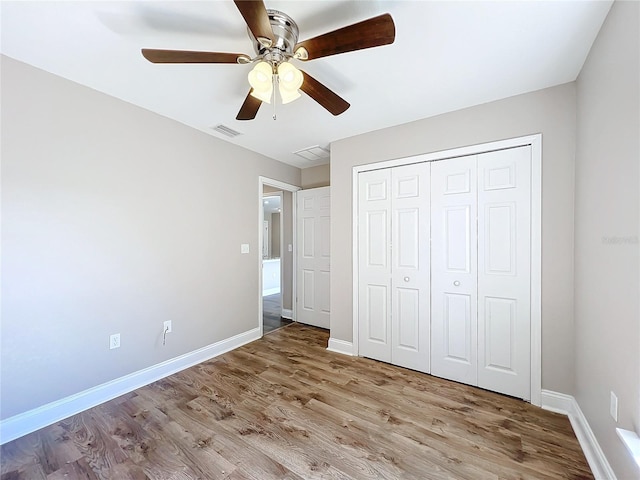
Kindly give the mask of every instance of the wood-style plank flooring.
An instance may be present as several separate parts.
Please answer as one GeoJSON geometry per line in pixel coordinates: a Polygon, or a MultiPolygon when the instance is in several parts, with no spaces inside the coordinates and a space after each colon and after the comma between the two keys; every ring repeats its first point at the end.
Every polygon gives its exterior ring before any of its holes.
{"type": "Polygon", "coordinates": [[[582,479],[593,478],[567,418],[538,408],[518,400],[367,359],[349,357],[327,351],[328,332],[294,323],[247,345],[4,445],[1,449],[1,480],[118,479],[318,479],[582,479]]]}
{"type": "Polygon", "coordinates": [[[276,294],[263,297],[263,333],[265,334],[280,328],[291,323],[292,321],[282,317],[281,293],[276,294]]]}

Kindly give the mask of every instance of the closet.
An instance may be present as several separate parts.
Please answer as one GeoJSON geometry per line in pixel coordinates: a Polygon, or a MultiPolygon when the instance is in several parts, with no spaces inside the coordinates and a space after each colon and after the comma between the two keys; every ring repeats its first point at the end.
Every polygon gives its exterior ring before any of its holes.
{"type": "Polygon", "coordinates": [[[358,339],[361,355],[453,380],[526,399],[530,399],[531,214],[531,146],[524,146],[474,155],[361,172],[358,176],[358,339]]]}

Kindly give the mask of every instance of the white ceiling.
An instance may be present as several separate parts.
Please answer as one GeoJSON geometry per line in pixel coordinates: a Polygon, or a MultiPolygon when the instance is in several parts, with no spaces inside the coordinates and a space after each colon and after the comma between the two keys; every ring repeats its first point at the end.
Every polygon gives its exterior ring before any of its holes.
{"type": "Polygon", "coordinates": [[[612,1],[443,1],[288,1],[266,0],[266,6],[287,13],[299,24],[300,41],[385,12],[392,13],[396,27],[395,44],[296,64],[351,103],[351,109],[335,118],[306,95],[291,104],[276,106],[277,120],[272,120],[273,106],[263,104],[254,121],[239,122],[234,119],[249,89],[246,77],[251,65],[189,65],[151,64],[142,57],[140,48],[184,49],[254,54],[243,19],[231,0],[186,2],[149,1],[1,2],[1,53],[137,105],[269,157],[303,168],[319,164],[293,155],[295,151],[315,145],[326,147],[335,140],[575,80],[611,5],[612,1]],[[243,134],[230,140],[210,128],[221,123],[243,134]]]}

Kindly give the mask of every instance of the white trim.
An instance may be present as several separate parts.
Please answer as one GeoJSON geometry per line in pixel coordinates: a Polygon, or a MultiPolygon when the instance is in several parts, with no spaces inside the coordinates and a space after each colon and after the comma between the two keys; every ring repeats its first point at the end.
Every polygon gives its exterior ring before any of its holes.
{"type": "MultiPolygon", "coordinates": [[[[264,176],[259,176],[259,180],[262,185],[266,184],[267,185],[285,191],[295,192],[302,189],[301,187],[264,176]]],[[[263,192],[261,188],[260,192],[260,196],[262,196],[263,192]]]]}
{"type": "Polygon", "coordinates": [[[541,405],[544,409],[563,414],[568,416],[573,429],[590,467],[595,478],[599,480],[616,480],[615,475],[598,442],[590,426],[579,405],[573,396],[547,390],[541,390],[541,405]]]}
{"type": "Polygon", "coordinates": [[[291,309],[284,309],[283,307],[282,311],[281,316],[286,319],[293,320],[293,310],[291,309]]]}
{"type": "Polygon", "coordinates": [[[638,467],[640,467],[640,438],[635,432],[618,428],[615,429],[619,437],[631,455],[638,467]]]}
{"type": "Polygon", "coordinates": [[[531,234],[531,258],[530,271],[531,279],[530,302],[530,328],[531,334],[530,338],[531,358],[530,381],[531,388],[530,393],[532,405],[541,406],[542,374],[542,302],[541,294],[542,284],[542,146],[542,137],[539,133],[530,139],[531,151],[531,234]]]}
{"type": "MultiPolygon", "coordinates": [[[[284,193],[282,190],[279,194],[281,205],[279,229],[280,249],[280,283],[279,285],[281,292],[283,288],[284,276],[284,257],[287,252],[285,247],[284,236],[284,193]]],[[[281,295],[280,300],[280,306],[281,316],[282,312],[284,303],[284,297],[285,296],[281,295]]],[[[293,300],[293,295],[294,291],[292,288],[292,302],[293,300]]],[[[292,192],[291,196],[293,201],[294,196],[292,192]]],[[[292,220],[292,228],[295,224],[292,220]]],[[[292,260],[292,269],[293,267],[293,258],[292,260]]],[[[293,236],[292,241],[293,243],[293,236]]]]}
{"type": "MultiPolygon", "coordinates": [[[[258,300],[258,322],[260,333],[260,338],[263,334],[263,308],[262,299],[263,293],[262,270],[263,266],[262,261],[263,230],[264,214],[263,195],[264,185],[280,189],[284,191],[292,192],[292,243],[293,247],[292,258],[292,301],[293,313],[290,318],[295,321],[296,277],[296,201],[295,192],[302,189],[300,187],[267,177],[263,176],[258,176],[258,246],[257,251],[259,297],[258,300]]],[[[281,215],[281,228],[283,228],[284,222],[284,215],[281,215]]],[[[283,244],[283,235],[281,235],[281,248],[283,244]]],[[[285,252],[281,249],[281,258],[285,252]]],[[[281,284],[283,277],[281,270],[281,284]]],[[[281,269],[283,268],[283,262],[281,262],[281,269]]]]}
{"type": "Polygon", "coordinates": [[[359,186],[359,176],[360,170],[354,166],[352,176],[352,280],[353,284],[352,297],[352,355],[359,356],[359,290],[358,286],[359,274],[359,248],[358,225],[359,186]]]}
{"type": "Polygon", "coordinates": [[[105,383],[31,410],[0,421],[0,444],[3,444],[91,408],[153,382],[205,361],[258,339],[262,336],[259,328],[255,328],[174,358],[105,383]]]}
{"type": "Polygon", "coordinates": [[[573,404],[575,400],[572,396],[548,390],[542,390],[541,395],[541,407],[546,410],[561,414],[568,415],[573,412],[574,408],[573,404]]]}
{"type": "Polygon", "coordinates": [[[354,172],[359,173],[365,171],[376,170],[416,163],[441,160],[484,153],[511,148],[530,145],[537,143],[541,145],[542,134],[534,134],[521,137],[490,142],[469,146],[434,152],[421,154],[368,164],[353,166],[354,172]]]}
{"type": "Polygon", "coordinates": [[[327,350],[333,352],[351,356],[353,355],[353,346],[352,342],[348,342],[346,341],[333,338],[329,338],[327,350]]]}
{"type": "Polygon", "coordinates": [[[530,145],[531,149],[531,258],[531,350],[530,395],[532,404],[540,407],[542,386],[541,379],[542,362],[541,343],[542,339],[541,302],[541,241],[542,219],[541,214],[542,174],[542,134],[535,134],[526,136],[418,155],[369,164],[354,166],[352,172],[352,262],[353,288],[352,293],[353,311],[353,331],[352,335],[353,355],[359,355],[358,333],[358,174],[362,172],[417,163],[441,160],[530,145]]]}

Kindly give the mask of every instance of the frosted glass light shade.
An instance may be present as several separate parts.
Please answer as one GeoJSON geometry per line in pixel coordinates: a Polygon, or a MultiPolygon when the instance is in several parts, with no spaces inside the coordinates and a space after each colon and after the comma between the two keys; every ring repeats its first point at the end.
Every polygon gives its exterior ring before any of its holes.
{"type": "Polygon", "coordinates": [[[303,82],[303,74],[289,62],[283,62],[278,66],[279,90],[283,104],[288,103],[300,97],[301,96],[298,90],[301,86],[303,82]]]}
{"type": "Polygon", "coordinates": [[[265,103],[270,104],[271,102],[272,93],[273,89],[272,88],[267,92],[261,92],[254,89],[251,90],[250,95],[260,100],[265,103]]]}
{"type": "Polygon", "coordinates": [[[282,104],[286,104],[291,102],[297,99],[298,98],[300,98],[301,94],[296,90],[292,91],[288,91],[284,89],[280,85],[279,90],[282,102],[282,104]]]}
{"type": "Polygon", "coordinates": [[[252,88],[251,95],[266,103],[270,103],[273,89],[273,70],[271,65],[266,62],[260,62],[248,73],[248,80],[252,88]]]}

